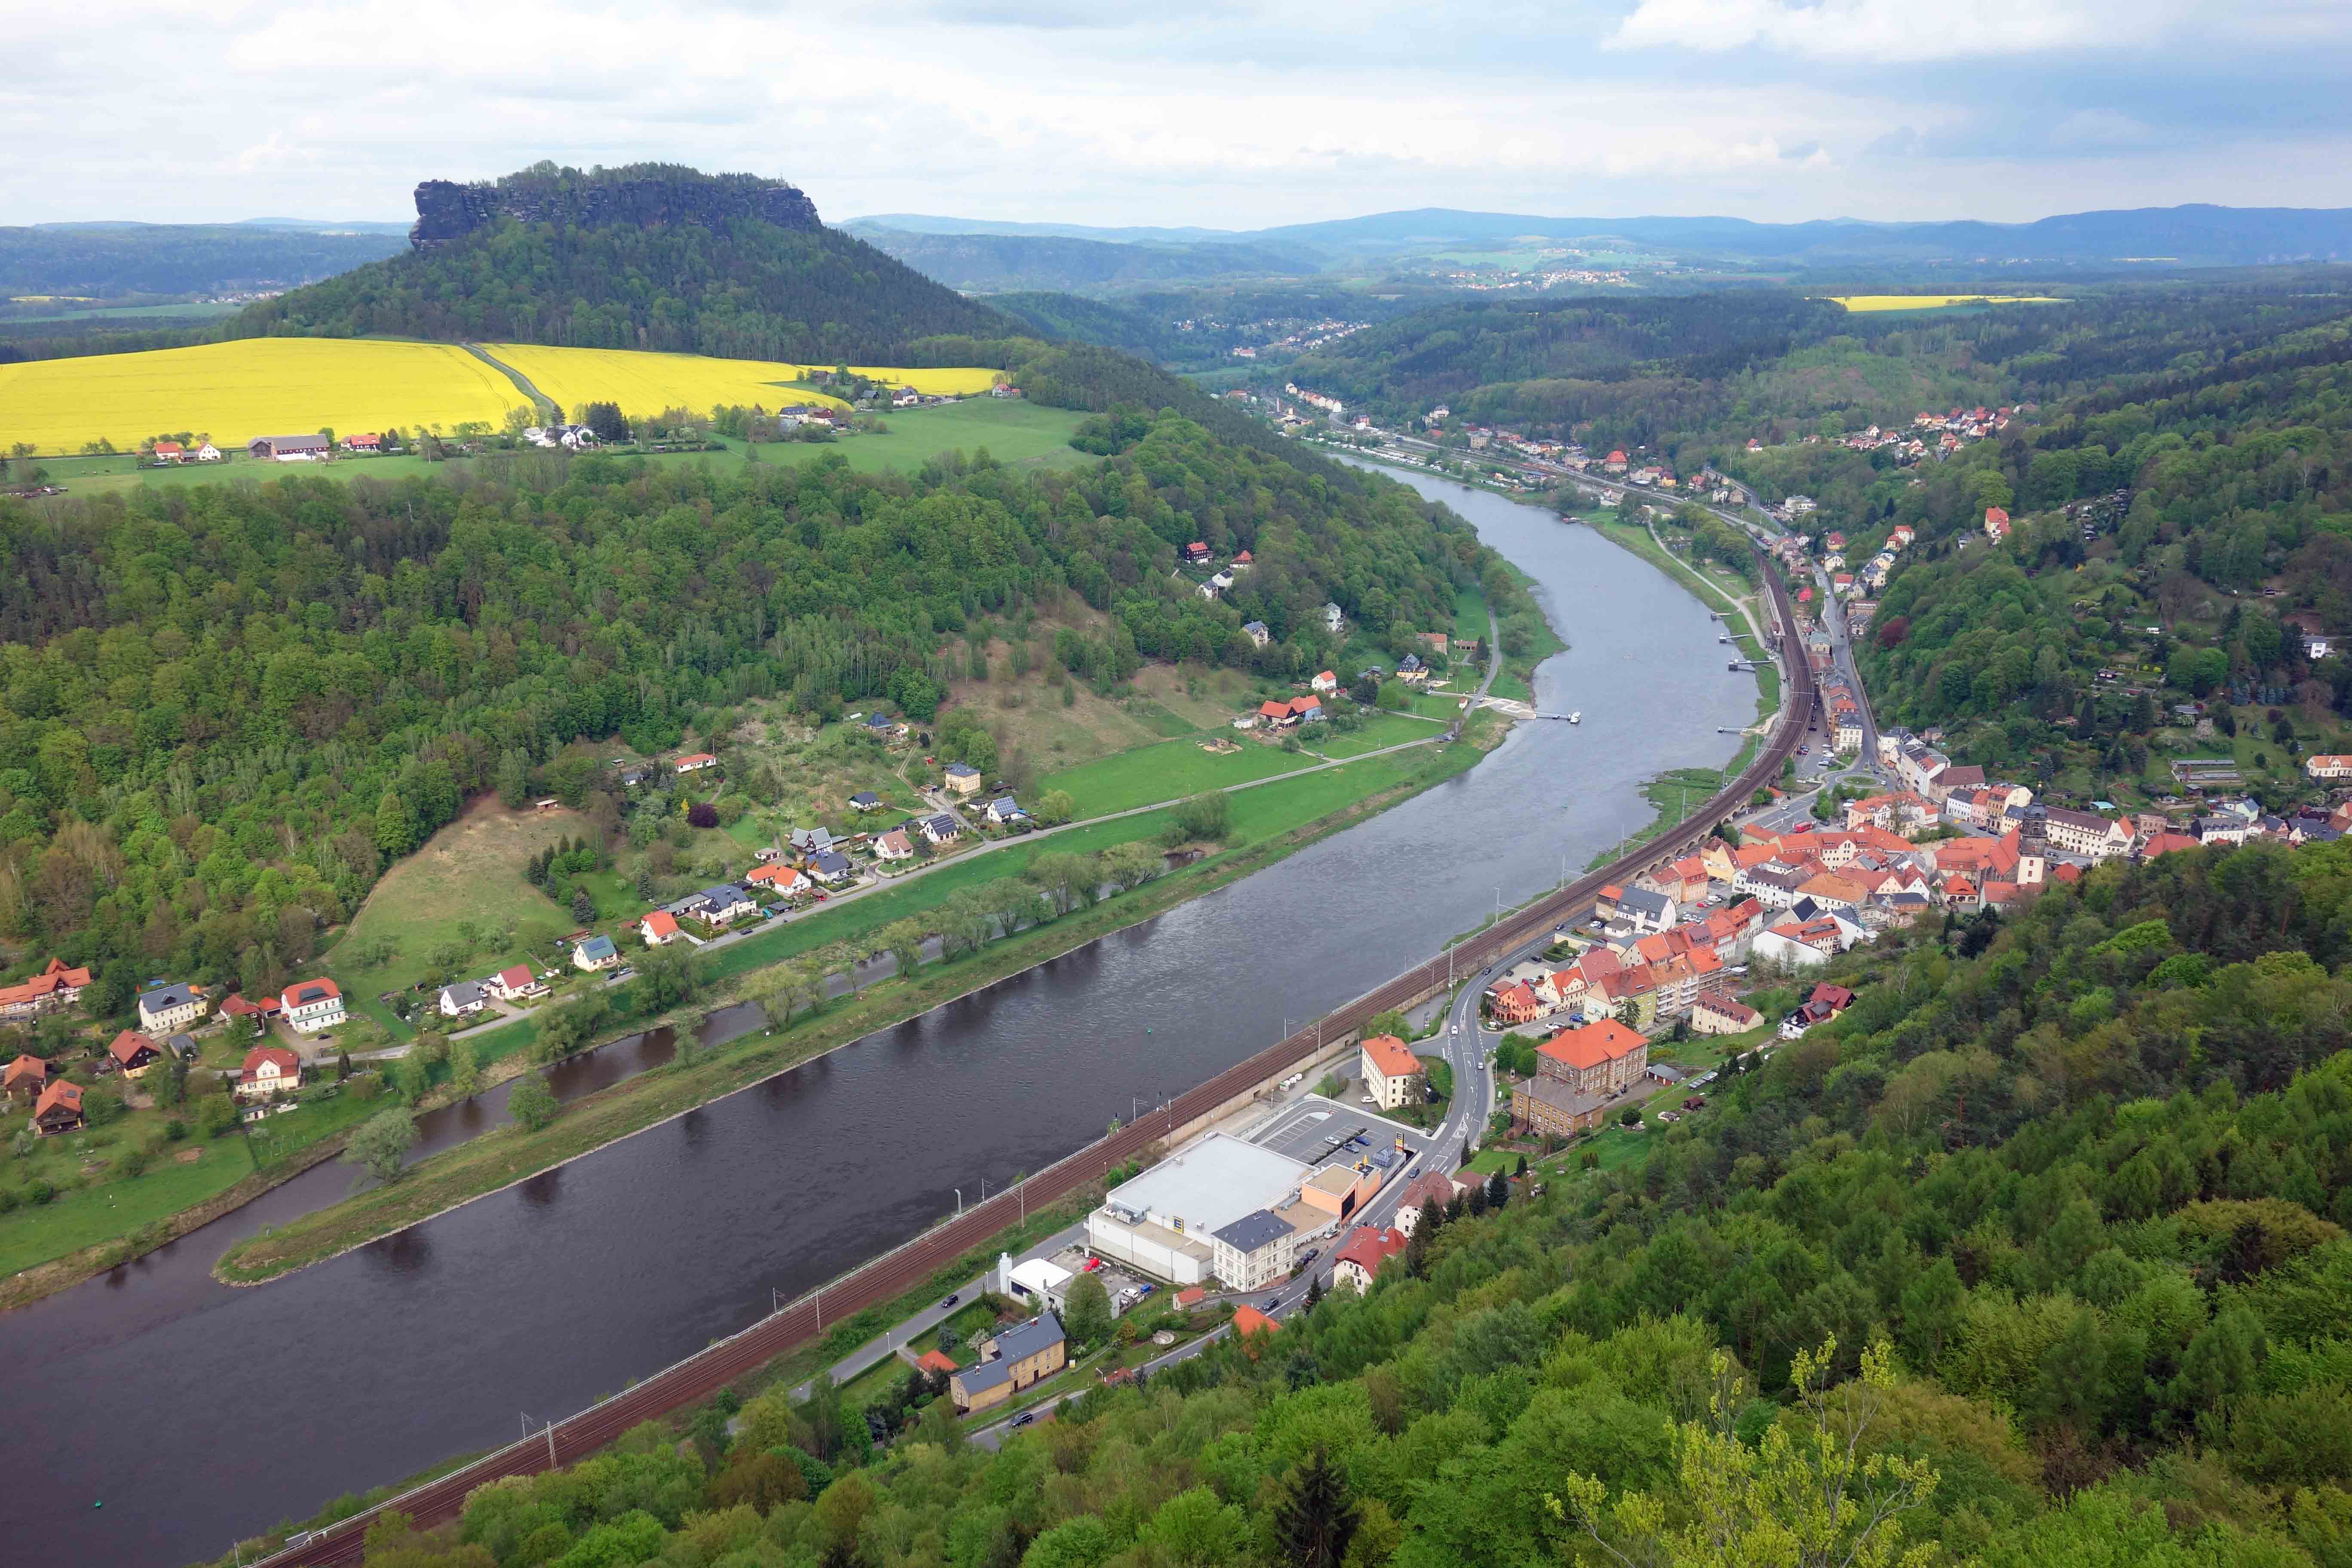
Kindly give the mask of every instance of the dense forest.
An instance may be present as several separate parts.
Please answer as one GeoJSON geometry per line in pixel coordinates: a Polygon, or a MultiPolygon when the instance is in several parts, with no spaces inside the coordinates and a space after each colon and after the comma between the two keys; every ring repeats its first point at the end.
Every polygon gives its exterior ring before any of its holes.
{"type": "Polygon", "coordinates": [[[755,697],[822,717],[877,699],[929,721],[971,636],[1027,605],[1102,616],[1072,653],[1078,673],[1108,689],[1149,658],[1243,665],[1289,677],[1313,672],[1331,653],[1319,608],[1331,598],[1373,626],[1451,625],[1457,586],[1488,573],[1493,559],[1459,521],[1402,488],[1288,455],[1270,435],[1227,442],[1183,415],[1123,410],[1081,433],[1105,460],[1081,471],[1022,473],[944,458],[914,479],[854,475],[842,462],[659,469],[624,458],[488,460],[456,479],[344,483],[289,477],[272,485],[143,490],[91,503],[0,501],[0,936],[30,937],[101,972],[100,1014],[121,1005],[132,979],[158,972],[268,989],[353,907],[379,874],[509,771],[538,771],[571,742],[618,737],[644,752],[728,727],[717,712],[755,697]],[[1171,571],[1178,545],[1198,539],[1258,563],[1224,602],[1205,601],[1171,571]],[[1238,627],[1255,618],[1276,635],[1262,651],[1238,627]]]}
{"type": "Polygon", "coordinates": [[[1895,936],[1841,959],[1832,976],[1861,995],[1847,1014],[1721,1080],[1706,1112],[1658,1133],[1645,1158],[1551,1184],[1498,1181],[1424,1223],[1366,1297],[1336,1289],[1271,1334],[1223,1344],[1135,1385],[1097,1389],[992,1450],[968,1442],[942,1400],[850,1416],[831,1391],[797,1404],[780,1389],[697,1413],[681,1433],[650,1425],[568,1471],[482,1488],[454,1528],[420,1536],[391,1518],[372,1531],[371,1568],[653,1563],[670,1568],[1144,1568],[1776,1563],[1983,1564],[1988,1568],[2336,1568],[2352,1560],[2352,1076],[2343,1053],[2352,997],[2352,850],[2333,847],[2182,853],[2045,891],[2005,926],[1989,915],[1895,936]]]}
{"type": "Polygon", "coordinates": [[[2319,714],[2344,715],[2352,700],[2352,664],[2337,653],[2312,661],[2296,624],[2331,631],[2352,623],[2352,318],[2348,315],[2245,354],[2064,405],[1916,479],[1848,453],[1822,463],[1836,515],[1872,536],[1902,522],[1920,531],[1916,558],[1895,574],[1883,599],[1864,671],[1885,714],[1906,722],[1968,726],[1990,761],[2095,756],[2108,773],[2139,772],[2159,705],[2137,695],[2101,694],[2098,671],[2124,672],[2181,700],[2294,702],[2319,714]],[[2019,519],[2007,549],[1978,549],[1985,508],[2011,510],[2019,519]]]}

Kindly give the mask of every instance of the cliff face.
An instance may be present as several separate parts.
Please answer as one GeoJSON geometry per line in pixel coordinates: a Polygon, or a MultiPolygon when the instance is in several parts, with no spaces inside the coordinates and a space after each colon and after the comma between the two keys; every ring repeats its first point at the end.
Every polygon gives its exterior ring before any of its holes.
{"type": "Polygon", "coordinates": [[[563,177],[522,175],[491,184],[426,180],[415,188],[418,220],[410,232],[411,244],[419,250],[452,241],[504,216],[524,222],[589,227],[645,227],[685,224],[716,227],[737,218],[752,218],[783,228],[814,231],[822,226],[813,203],[801,190],[786,183],[745,175],[703,176],[668,174],[579,175],[563,170],[563,177]]]}

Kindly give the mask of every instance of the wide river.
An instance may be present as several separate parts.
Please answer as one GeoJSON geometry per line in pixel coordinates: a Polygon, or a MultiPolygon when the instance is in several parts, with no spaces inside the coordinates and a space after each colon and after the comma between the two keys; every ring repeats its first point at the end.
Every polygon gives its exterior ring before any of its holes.
{"type": "MultiPolygon", "coordinates": [[[[24,1563],[161,1565],[209,1557],[274,1521],[520,1434],[519,1419],[564,1415],[766,1312],[774,1289],[789,1299],[918,1231],[948,1210],[1098,1135],[1108,1120],[1200,1081],[1432,953],[1446,939],[1574,874],[1649,815],[1637,786],[1664,768],[1722,763],[1755,711],[1753,679],[1730,672],[1706,611],[1654,567],[1541,509],[1418,474],[1403,479],[1454,508],[1526,573],[1569,647],[1537,671],[1539,711],[1582,710],[1582,723],[1527,722],[1471,771],[1266,869],[1139,925],[425,1225],[259,1289],[220,1287],[207,1269],[230,1242],[347,1192],[352,1173],[331,1163],[138,1263],[0,1320],[10,1367],[0,1431],[0,1558],[24,1563]]],[[[665,1046],[629,1040],[564,1069],[576,1080],[609,1079],[665,1046]]],[[[442,1116],[437,1141],[503,1115],[502,1095],[442,1116]]]]}

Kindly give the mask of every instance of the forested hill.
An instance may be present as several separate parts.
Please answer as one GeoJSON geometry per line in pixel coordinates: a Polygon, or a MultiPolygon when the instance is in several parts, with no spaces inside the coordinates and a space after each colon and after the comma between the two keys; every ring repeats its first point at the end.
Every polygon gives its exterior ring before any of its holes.
{"type": "MultiPolygon", "coordinates": [[[[268,485],[138,490],[127,500],[0,504],[0,933],[100,966],[99,1014],[126,1005],[132,980],[163,970],[259,994],[286,981],[320,928],[347,916],[383,868],[497,781],[537,776],[572,742],[620,737],[644,752],[732,731],[737,705],[760,698],[821,718],[876,700],[928,721],[975,637],[999,634],[1025,610],[1067,607],[1098,629],[1056,654],[1109,692],[1148,659],[1230,663],[1301,679],[1337,653],[1320,616],[1327,598],[1377,624],[1451,625],[1458,591],[1493,562],[1461,521],[1402,488],[1292,458],[1273,437],[1231,442],[1183,415],[1127,412],[1089,428],[1097,467],[1028,474],[944,458],[917,478],[856,475],[840,464],[661,468],[610,458],[479,464],[463,482],[350,483],[290,477],[268,485]],[[1195,540],[1257,559],[1231,596],[1212,603],[1171,571],[1179,545],[1195,540]],[[1254,619],[1273,628],[1264,650],[1238,628],[1254,619]]],[[[1094,350],[1042,360],[1066,397],[1085,403],[1089,355],[1132,368],[1148,391],[1160,373],[1094,350]]]]}
{"type": "MultiPolygon", "coordinates": [[[[378,1525],[369,1560],[406,1568],[518,1568],[549,1562],[987,1568],[1525,1568],[1573,1564],[1868,1563],[1915,1568],[2341,1568],[2352,1552],[2352,985],[2343,975],[2352,852],[2333,847],[2177,854],[2045,891],[2008,927],[1973,921],[1896,935],[1843,958],[1830,976],[1860,993],[1847,1015],[1713,1086],[1706,1110],[1653,1132],[1628,1164],[1489,1186],[1421,1223],[1365,1297],[1339,1288],[1280,1326],[1117,1388],[1097,1386],[992,1451],[968,1443],[943,1399],[914,1412],[894,1389],[860,1418],[830,1384],[799,1405],[782,1389],[626,1434],[610,1452],[555,1475],[480,1488],[457,1527],[424,1538],[378,1525]]],[[[1127,1314],[1142,1333],[1186,1317],[1146,1302],[1127,1314]]]]}
{"type": "MultiPolygon", "coordinates": [[[[1955,310],[1850,312],[1831,301],[1774,290],[1443,304],[1355,333],[1298,361],[1286,374],[1297,382],[1390,419],[1414,418],[1442,403],[1465,418],[1580,442],[1596,449],[1646,447],[1686,468],[1757,437],[1768,445],[1822,430],[1908,422],[1921,410],[2061,399],[2183,366],[2212,363],[2343,313],[2345,287],[2334,275],[2281,271],[2220,284],[2069,288],[2062,303],[1955,310]]],[[[1995,292],[2040,292],[2010,284],[1995,292]]]]}
{"type": "Polygon", "coordinates": [[[1015,330],[1005,318],[942,287],[863,242],[817,223],[803,197],[746,190],[741,177],[708,177],[688,170],[643,166],[611,171],[527,170],[477,198],[481,187],[419,186],[421,244],[415,248],[255,305],[226,323],[226,335],[397,335],[445,340],[503,340],[567,346],[635,349],[783,361],[906,363],[913,341],[941,334],[1002,338],[1015,330]]]}

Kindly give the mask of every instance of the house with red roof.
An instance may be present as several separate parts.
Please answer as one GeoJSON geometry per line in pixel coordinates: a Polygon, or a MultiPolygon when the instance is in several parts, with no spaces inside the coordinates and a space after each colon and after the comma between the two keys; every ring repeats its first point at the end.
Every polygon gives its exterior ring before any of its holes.
{"type": "Polygon", "coordinates": [[[641,939],[649,946],[661,946],[678,939],[682,933],[676,919],[667,910],[656,910],[649,913],[636,924],[641,939]]]}
{"type": "Polygon", "coordinates": [[[959,1370],[958,1363],[940,1350],[932,1349],[923,1352],[916,1361],[917,1367],[925,1373],[951,1375],[959,1370]]]}
{"type": "Polygon", "coordinates": [[[1648,1065],[1649,1043],[1644,1037],[1612,1018],[1565,1030],[1538,1047],[1538,1077],[1557,1080],[1583,1094],[1616,1095],[1639,1082],[1648,1065]]]}
{"type": "Polygon", "coordinates": [[[1257,715],[1262,724],[1269,728],[1289,727],[1298,721],[1289,703],[1272,700],[1261,703],[1257,715]]]}
{"type": "Polygon", "coordinates": [[[1239,1341],[1245,1341],[1259,1334],[1271,1335],[1277,1331],[1279,1325],[1263,1312],[1249,1305],[1243,1305],[1236,1309],[1232,1323],[1234,1337],[1239,1341]]]}
{"type": "Polygon", "coordinates": [[[1489,1010],[1494,1021],[1506,1026],[1531,1022],[1540,1016],[1542,1007],[1532,988],[1527,983],[1516,982],[1492,988],[1488,994],[1489,1010]]]}
{"type": "Polygon", "coordinates": [[[289,1093],[299,1089],[303,1076],[300,1058],[295,1051],[282,1047],[265,1046],[254,1047],[245,1058],[235,1090],[237,1099],[263,1100],[278,1093],[289,1093]]]}
{"type": "Polygon", "coordinates": [[[802,873],[795,868],[778,862],[770,862],[755,868],[745,875],[741,880],[745,885],[767,888],[780,894],[791,894],[803,879],[802,873]]]}
{"type": "Polygon", "coordinates": [[[1333,1254],[1332,1279],[1335,1287],[1345,1283],[1360,1293],[1368,1291],[1384,1264],[1405,1250],[1409,1239],[1403,1231],[1389,1226],[1375,1227],[1365,1226],[1354,1228],[1333,1254]]]}
{"type": "Polygon", "coordinates": [[[232,994],[223,999],[220,1007],[221,1014],[231,1018],[255,1017],[265,1027],[268,1021],[279,1016],[282,1010],[280,997],[269,994],[250,1000],[240,994],[232,994]]]}
{"type": "Polygon", "coordinates": [[[1983,528],[1988,539],[1997,543],[2005,538],[2011,530],[2011,516],[2003,508],[1989,507],[1984,513],[1983,528]]]}
{"type": "Polygon", "coordinates": [[[1392,1035],[1378,1035],[1363,1040],[1359,1049],[1363,1083],[1376,1108],[1391,1110],[1420,1100],[1423,1068],[1418,1058],[1403,1041],[1392,1035]]]}
{"type": "Polygon", "coordinates": [[[705,752],[698,752],[678,757],[673,763],[674,773],[679,775],[717,766],[718,760],[715,755],[705,752]]]}
{"type": "Polygon", "coordinates": [[[0,988],[0,1019],[19,1019],[31,1017],[77,1003],[81,990],[91,983],[91,973],[87,967],[69,967],[54,956],[38,974],[16,984],[0,988]]]}
{"type": "Polygon", "coordinates": [[[52,1070],[51,1064],[43,1058],[27,1054],[20,1054],[13,1059],[0,1075],[0,1096],[14,1103],[21,1093],[27,1101],[36,1100],[47,1086],[52,1070]]]}
{"type": "Polygon", "coordinates": [[[47,1135],[77,1130],[83,1125],[84,1116],[81,1087],[60,1078],[47,1087],[37,1099],[32,1121],[36,1134],[47,1135]]]}
{"type": "Polygon", "coordinates": [[[528,964],[516,964],[503,970],[484,983],[484,988],[496,995],[509,1001],[525,999],[545,994],[548,989],[545,984],[540,981],[528,964]]]}
{"type": "Polygon", "coordinates": [[[1465,1188],[1443,1172],[1431,1170],[1415,1176],[1400,1194],[1394,1221],[1396,1227],[1409,1237],[1418,1224],[1423,1208],[1433,1204],[1442,1210],[1465,1192],[1465,1188]]]}
{"type": "Polygon", "coordinates": [[[334,981],[323,977],[298,982],[282,992],[279,1004],[285,1019],[299,1033],[311,1033],[341,1025],[345,1016],[343,1000],[334,981]]]}
{"type": "Polygon", "coordinates": [[[126,1078],[137,1078],[160,1060],[165,1059],[165,1048],[145,1034],[126,1030],[118,1034],[108,1048],[110,1058],[126,1078]]]}
{"type": "Polygon", "coordinates": [[[1325,717],[1319,699],[1311,695],[1292,698],[1288,705],[1288,711],[1292,721],[1301,723],[1320,721],[1325,717]]]}

